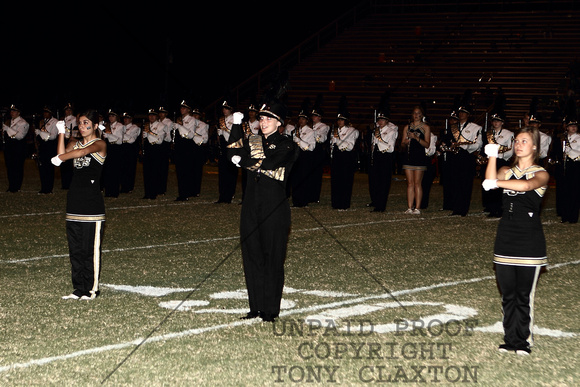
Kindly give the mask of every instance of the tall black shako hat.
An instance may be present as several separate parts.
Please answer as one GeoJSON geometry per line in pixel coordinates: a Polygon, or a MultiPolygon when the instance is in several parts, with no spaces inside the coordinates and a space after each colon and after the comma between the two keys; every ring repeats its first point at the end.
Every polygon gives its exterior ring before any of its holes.
{"type": "Polygon", "coordinates": [[[300,117],[307,119],[310,117],[311,110],[310,109],[310,99],[309,97],[305,97],[301,105],[300,112],[299,110],[298,118],[302,118],[300,117]]]}
{"type": "Polygon", "coordinates": [[[389,91],[385,91],[381,96],[378,107],[376,119],[384,119],[389,120],[390,114],[390,93],[389,91]]]}
{"type": "Polygon", "coordinates": [[[286,104],[283,102],[283,98],[286,93],[288,86],[288,78],[286,72],[281,72],[272,80],[270,86],[263,94],[261,107],[259,111],[259,115],[275,118],[283,125],[288,111],[286,104]]]}
{"type": "Polygon", "coordinates": [[[571,97],[568,97],[568,100],[566,101],[565,110],[565,116],[563,120],[564,125],[567,127],[571,125],[578,125],[578,111],[575,100],[571,97]]]}
{"type": "Polygon", "coordinates": [[[498,120],[505,123],[506,117],[505,111],[506,103],[506,99],[502,88],[498,87],[496,91],[493,105],[491,111],[490,120],[498,120]]]}
{"type": "Polygon", "coordinates": [[[464,93],[461,101],[461,105],[459,107],[457,111],[460,112],[464,112],[471,115],[472,111],[471,103],[472,97],[472,93],[471,89],[467,89],[464,93]]]}
{"type": "Polygon", "coordinates": [[[337,119],[342,119],[346,121],[346,122],[350,122],[350,114],[348,110],[348,103],[346,95],[342,95],[339,102],[338,110],[337,119]]]}
{"type": "Polygon", "coordinates": [[[310,116],[316,116],[323,117],[324,113],[322,106],[323,94],[319,93],[317,96],[310,114],[312,115],[310,116]]]}
{"type": "Polygon", "coordinates": [[[539,99],[536,95],[532,99],[528,113],[529,117],[529,122],[541,123],[542,119],[541,115],[538,111],[539,99]]]}

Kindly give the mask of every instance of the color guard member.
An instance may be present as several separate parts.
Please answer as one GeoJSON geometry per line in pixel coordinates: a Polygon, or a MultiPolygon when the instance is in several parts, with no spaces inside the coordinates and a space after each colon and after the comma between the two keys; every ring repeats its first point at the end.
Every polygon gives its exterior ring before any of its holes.
{"type": "Polygon", "coordinates": [[[24,171],[24,165],[26,157],[26,138],[29,128],[29,124],[21,115],[21,109],[12,103],[9,112],[10,116],[10,120],[6,122],[2,122],[2,137],[5,162],[9,187],[7,191],[13,193],[19,192],[22,186],[24,171]]]}

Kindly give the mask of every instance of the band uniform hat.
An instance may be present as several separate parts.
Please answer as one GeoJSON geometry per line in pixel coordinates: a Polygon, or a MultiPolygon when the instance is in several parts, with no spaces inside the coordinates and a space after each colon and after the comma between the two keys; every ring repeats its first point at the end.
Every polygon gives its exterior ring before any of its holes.
{"type": "Polygon", "coordinates": [[[192,105],[190,102],[184,99],[180,104],[180,107],[184,107],[189,109],[192,110],[193,110],[192,105]]]}
{"type": "Polygon", "coordinates": [[[222,104],[222,107],[233,111],[234,110],[232,105],[226,100],[224,100],[222,104]]]}
{"type": "Polygon", "coordinates": [[[10,108],[10,110],[12,110],[16,111],[21,112],[21,109],[14,104],[12,104],[10,108]]]}
{"type": "Polygon", "coordinates": [[[458,120],[459,118],[456,110],[454,110],[450,112],[449,116],[450,118],[458,120]]]}
{"type": "Polygon", "coordinates": [[[158,113],[168,113],[168,110],[162,106],[160,108],[159,106],[158,113]]]}
{"type": "Polygon", "coordinates": [[[390,120],[389,119],[389,115],[387,111],[382,110],[378,112],[377,113],[377,120],[380,119],[390,120]]]}
{"type": "Polygon", "coordinates": [[[47,112],[51,114],[53,114],[52,108],[48,107],[50,106],[45,105],[43,108],[43,112],[47,112]]]}
{"type": "Polygon", "coordinates": [[[71,103],[70,102],[65,105],[63,110],[73,110],[73,107],[71,103]]]}
{"type": "Polygon", "coordinates": [[[570,114],[564,118],[564,122],[566,127],[573,125],[578,125],[578,120],[576,114],[570,114]]]}
{"type": "Polygon", "coordinates": [[[311,116],[315,116],[322,117],[323,115],[323,113],[322,109],[315,107],[311,112],[311,116]]]}
{"type": "Polygon", "coordinates": [[[268,104],[263,104],[259,111],[259,115],[262,116],[271,117],[277,119],[284,126],[284,121],[286,117],[287,112],[287,108],[283,103],[277,102],[273,102],[268,104]]]}
{"type": "Polygon", "coordinates": [[[123,118],[133,118],[133,114],[132,114],[128,112],[124,112],[122,115],[123,118]]]}
{"type": "Polygon", "coordinates": [[[459,107],[458,112],[464,112],[468,114],[471,114],[471,110],[467,105],[463,105],[459,107]]]}
{"type": "Polygon", "coordinates": [[[113,115],[118,117],[118,115],[113,109],[109,109],[108,114],[109,116],[113,115]]]}
{"type": "Polygon", "coordinates": [[[529,122],[541,123],[542,122],[542,118],[540,114],[536,112],[529,114],[529,122]]]}
{"type": "Polygon", "coordinates": [[[148,110],[148,115],[158,115],[158,112],[154,109],[152,108],[148,110]]]}
{"type": "Polygon", "coordinates": [[[346,121],[350,121],[350,114],[347,112],[339,112],[337,116],[337,119],[342,119],[346,121]]]}
{"type": "Polygon", "coordinates": [[[248,111],[253,111],[258,112],[259,110],[254,104],[250,104],[248,108],[248,111]]]}
{"type": "Polygon", "coordinates": [[[490,118],[492,120],[497,120],[503,122],[505,122],[505,118],[499,113],[493,113],[490,118]]]}
{"type": "Polygon", "coordinates": [[[298,119],[299,118],[301,117],[307,119],[309,118],[308,114],[305,110],[301,110],[298,115],[298,119]]]}

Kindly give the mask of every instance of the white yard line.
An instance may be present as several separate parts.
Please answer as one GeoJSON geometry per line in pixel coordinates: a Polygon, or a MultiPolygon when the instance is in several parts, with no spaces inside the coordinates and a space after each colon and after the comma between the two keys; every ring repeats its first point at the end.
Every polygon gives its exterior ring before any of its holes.
{"type": "MultiPolygon", "coordinates": [[[[251,320],[238,320],[228,323],[199,328],[195,328],[183,331],[150,337],[146,340],[142,338],[122,343],[91,348],[74,352],[67,354],[31,360],[27,362],[15,363],[0,367],[0,373],[12,370],[26,368],[37,365],[45,365],[56,361],[72,359],[87,355],[133,347],[151,343],[181,338],[194,335],[198,335],[213,331],[258,323],[261,319],[253,319],[251,320]]],[[[369,300],[389,298],[417,293],[436,289],[480,282],[493,279],[496,276],[485,276],[463,280],[446,282],[425,286],[395,291],[390,294],[386,293],[359,297],[358,298],[328,303],[290,310],[285,311],[280,314],[281,317],[323,309],[339,307],[350,304],[365,302],[369,300]]],[[[550,270],[567,266],[580,264],[579,260],[550,265],[550,270]]]]}

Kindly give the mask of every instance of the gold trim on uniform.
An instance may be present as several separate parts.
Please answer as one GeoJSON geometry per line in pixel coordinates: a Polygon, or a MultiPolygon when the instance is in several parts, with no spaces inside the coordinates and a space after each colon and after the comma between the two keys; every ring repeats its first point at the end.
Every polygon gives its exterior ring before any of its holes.
{"type": "Polygon", "coordinates": [[[285,167],[280,167],[275,170],[263,170],[261,171],[264,175],[276,180],[282,181],[284,180],[285,172],[285,167]]]}
{"type": "MultiPolygon", "coordinates": [[[[73,149],[83,149],[89,146],[95,142],[98,141],[102,141],[101,139],[97,138],[90,141],[86,144],[82,144],[82,142],[80,141],[76,141],[78,142],[74,145],[73,149]]],[[[97,152],[95,152],[90,154],[95,160],[101,164],[104,164],[105,160],[106,157],[104,157],[97,152]]]]}
{"type": "MultiPolygon", "coordinates": [[[[509,180],[514,175],[519,181],[523,177],[525,177],[527,181],[534,177],[536,172],[547,171],[543,167],[535,165],[529,167],[522,171],[516,166],[507,170],[505,176],[505,180],[509,180]]],[[[547,190],[547,186],[543,186],[545,187],[540,187],[534,190],[540,197],[543,197],[547,190]]]]}
{"type": "Polygon", "coordinates": [[[262,136],[258,135],[253,135],[249,137],[250,153],[250,157],[253,159],[263,159],[266,157],[264,153],[263,147],[262,136]]]}
{"type": "Polygon", "coordinates": [[[105,214],[93,215],[71,214],[66,213],[66,220],[68,221],[89,222],[95,222],[104,221],[105,219],[105,214]]]}
{"type": "Polygon", "coordinates": [[[494,261],[495,263],[511,265],[530,266],[542,266],[547,265],[548,261],[548,257],[529,258],[531,257],[514,257],[494,255],[494,261]]]}
{"type": "Polygon", "coordinates": [[[237,141],[227,145],[227,148],[236,149],[244,148],[243,147],[243,139],[240,139],[237,141]]]}
{"type": "Polygon", "coordinates": [[[219,129],[223,130],[229,133],[230,131],[227,126],[225,120],[225,116],[224,118],[223,116],[219,118],[219,125],[220,123],[219,129]]]}

